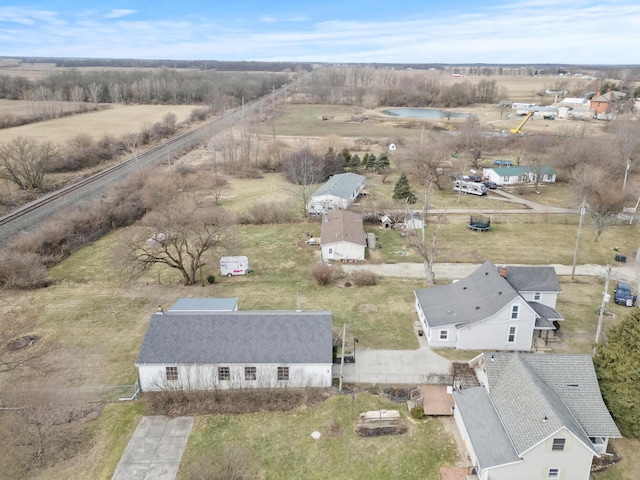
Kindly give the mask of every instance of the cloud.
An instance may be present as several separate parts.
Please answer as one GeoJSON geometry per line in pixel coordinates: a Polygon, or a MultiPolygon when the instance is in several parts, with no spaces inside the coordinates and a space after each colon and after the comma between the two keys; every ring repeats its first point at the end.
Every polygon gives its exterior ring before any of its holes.
{"type": "Polygon", "coordinates": [[[137,13],[137,11],[136,10],[126,9],[113,9],[105,15],[108,18],[120,18],[137,13]]]}

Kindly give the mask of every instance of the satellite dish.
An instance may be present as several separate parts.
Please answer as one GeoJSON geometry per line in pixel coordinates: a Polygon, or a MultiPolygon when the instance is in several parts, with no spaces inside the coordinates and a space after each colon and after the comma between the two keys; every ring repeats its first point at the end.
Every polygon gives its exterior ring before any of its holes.
{"type": "Polygon", "coordinates": [[[319,439],[321,437],[321,433],[319,431],[315,431],[311,433],[311,437],[314,439],[319,439]]]}
{"type": "Polygon", "coordinates": [[[388,148],[389,151],[395,151],[396,149],[396,145],[392,143],[391,143],[388,148]]]}

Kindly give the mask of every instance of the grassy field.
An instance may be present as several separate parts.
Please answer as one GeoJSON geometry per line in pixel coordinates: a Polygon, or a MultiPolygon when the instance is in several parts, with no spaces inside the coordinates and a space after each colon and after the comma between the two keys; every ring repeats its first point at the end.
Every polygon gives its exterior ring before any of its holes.
{"type": "MultiPolygon", "coordinates": [[[[134,131],[140,131],[142,126],[146,123],[152,123],[161,122],[164,115],[168,113],[174,113],[178,118],[179,122],[186,120],[196,107],[192,105],[117,105],[105,110],[81,114],[39,122],[32,124],[6,129],[0,129],[0,143],[6,142],[13,138],[20,136],[30,136],[57,144],[61,144],[80,133],[87,133],[91,135],[97,140],[107,133],[118,136],[134,131]]],[[[20,102],[23,108],[28,109],[31,102],[20,102]]],[[[17,108],[15,101],[11,101],[13,108],[17,108]]]]}

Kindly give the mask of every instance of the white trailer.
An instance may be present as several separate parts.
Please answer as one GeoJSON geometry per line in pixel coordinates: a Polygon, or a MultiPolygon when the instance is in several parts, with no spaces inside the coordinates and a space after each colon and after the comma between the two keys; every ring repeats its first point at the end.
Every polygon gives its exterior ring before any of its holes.
{"type": "Polygon", "coordinates": [[[487,190],[486,186],[482,183],[475,182],[464,180],[459,179],[454,181],[454,185],[453,187],[454,191],[482,196],[487,194],[487,190]]]}
{"type": "Polygon", "coordinates": [[[220,258],[220,265],[221,275],[229,277],[236,275],[245,275],[250,272],[248,258],[247,256],[226,256],[220,258]]]}

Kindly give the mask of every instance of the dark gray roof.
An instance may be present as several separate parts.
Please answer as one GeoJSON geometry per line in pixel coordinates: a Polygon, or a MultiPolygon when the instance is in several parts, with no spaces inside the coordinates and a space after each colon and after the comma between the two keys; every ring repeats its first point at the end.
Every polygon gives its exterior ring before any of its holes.
{"type": "Polygon", "coordinates": [[[521,461],[514,448],[485,388],[480,386],[461,390],[456,390],[453,394],[458,412],[461,416],[480,465],[482,469],[521,461]]]}
{"type": "Polygon", "coordinates": [[[551,321],[558,320],[556,321],[564,320],[558,311],[551,307],[538,302],[530,301],[532,302],[527,302],[529,306],[531,306],[538,316],[546,320],[551,321]]]}
{"type": "Polygon", "coordinates": [[[567,429],[597,455],[596,451],[589,439],[596,436],[619,437],[619,432],[603,401],[590,355],[548,355],[494,352],[485,356],[485,367],[491,399],[517,452],[521,454],[563,428],[567,429]]]}
{"type": "Polygon", "coordinates": [[[562,292],[554,268],[549,266],[506,266],[506,278],[515,289],[520,292],[562,292]]]}
{"type": "Polygon", "coordinates": [[[313,193],[312,197],[324,195],[332,195],[340,198],[344,198],[348,199],[352,198],[354,192],[358,190],[358,186],[366,180],[364,176],[352,173],[343,173],[334,175],[317,190],[313,193]]]}
{"type": "Polygon", "coordinates": [[[505,279],[500,276],[497,268],[489,261],[487,261],[467,277],[451,284],[415,290],[416,297],[426,317],[429,327],[435,327],[447,325],[463,325],[475,323],[486,319],[494,315],[512,301],[520,295],[505,279]]]}
{"type": "Polygon", "coordinates": [[[137,364],[156,363],[332,363],[332,314],[326,311],[235,311],[193,315],[164,313],[152,316],[139,353],[137,364]]]}
{"type": "Polygon", "coordinates": [[[175,313],[179,311],[184,311],[192,313],[216,311],[233,311],[237,306],[239,298],[236,297],[231,298],[178,298],[168,311],[171,313],[175,313]]]}

